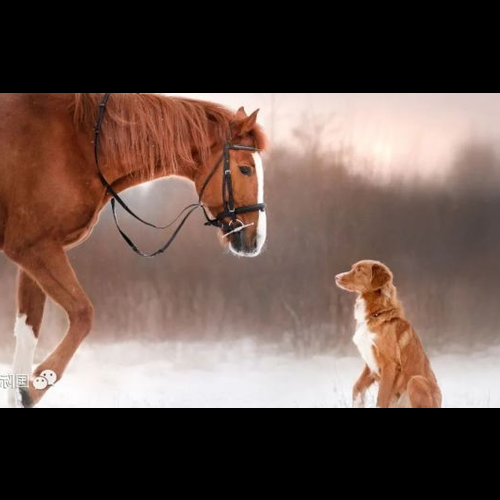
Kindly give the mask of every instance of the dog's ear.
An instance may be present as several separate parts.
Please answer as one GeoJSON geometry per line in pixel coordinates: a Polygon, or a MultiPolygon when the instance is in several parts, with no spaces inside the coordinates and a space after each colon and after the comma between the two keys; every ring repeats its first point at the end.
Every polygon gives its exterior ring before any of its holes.
{"type": "Polygon", "coordinates": [[[382,288],[391,282],[392,278],[391,274],[386,267],[378,264],[374,264],[372,268],[372,279],[371,283],[374,290],[378,290],[382,288]]]}

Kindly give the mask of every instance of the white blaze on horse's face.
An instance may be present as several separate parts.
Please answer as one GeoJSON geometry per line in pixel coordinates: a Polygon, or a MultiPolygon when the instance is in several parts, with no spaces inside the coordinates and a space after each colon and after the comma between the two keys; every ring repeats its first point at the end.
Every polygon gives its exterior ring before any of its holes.
{"type": "MultiPolygon", "coordinates": [[[[257,214],[258,220],[256,230],[256,236],[255,247],[251,252],[245,251],[236,250],[231,242],[229,246],[231,252],[235,255],[243,257],[251,258],[259,256],[264,248],[267,238],[267,217],[266,212],[258,212],[257,214]]],[[[257,182],[257,204],[261,204],[265,202],[264,189],[264,171],[262,157],[260,153],[257,152],[252,154],[255,167],[257,182]]]]}
{"type": "MultiPolygon", "coordinates": [[[[259,221],[257,229],[257,242],[256,255],[259,255],[262,251],[265,245],[267,238],[267,217],[266,212],[259,212],[259,221]]],[[[258,203],[265,203],[264,186],[264,171],[262,158],[260,153],[253,153],[254,158],[258,183],[258,203]]]]}

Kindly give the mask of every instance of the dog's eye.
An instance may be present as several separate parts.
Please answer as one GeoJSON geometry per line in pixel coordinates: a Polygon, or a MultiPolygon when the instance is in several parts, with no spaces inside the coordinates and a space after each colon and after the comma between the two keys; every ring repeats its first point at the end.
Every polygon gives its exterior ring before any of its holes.
{"type": "Polygon", "coordinates": [[[252,174],[252,168],[249,166],[240,166],[239,168],[241,173],[246,176],[250,177],[252,174]]]}

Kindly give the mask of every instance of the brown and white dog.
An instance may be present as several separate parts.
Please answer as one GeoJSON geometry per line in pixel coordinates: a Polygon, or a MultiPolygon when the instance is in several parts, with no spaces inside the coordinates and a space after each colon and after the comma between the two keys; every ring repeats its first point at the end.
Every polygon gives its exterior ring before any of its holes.
{"type": "Polygon", "coordinates": [[[384,264],[374,261],[361,261],[353,266],[351,271],[337,276],[336,281],[338,288],[359,294],[355,309],[355,318],[357,322],[357,329],[353,340],[366,364],[365,368],[353,391],[354,407],[364,408],[366,391],[375,383],[379,381],[378,408],[440,408],[442,403],[442,395],[435,376],[418,335],[406,319],[394,285],[392,272],[384,264]]]}

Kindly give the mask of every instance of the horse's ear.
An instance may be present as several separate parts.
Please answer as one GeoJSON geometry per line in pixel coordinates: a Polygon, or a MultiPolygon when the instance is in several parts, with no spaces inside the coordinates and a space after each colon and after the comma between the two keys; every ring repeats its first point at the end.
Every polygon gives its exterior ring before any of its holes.
{"type": "Polygon", "coordinates": [[[258,109],[248,117],[246,121],[246,125],[248,128],[248,132],[252,130],[255,126],[257,123],[258,116],[260,111],[260,109],[258,109]]]}
{"type": "Polygon", "coordinates": [[[242,121],[248,117],[248,116],[244,107],[240,107],[236,114],[236,121],[242,121]]]}
{"type": "Polygon", "coordinates": [[[236,118],[234,126],[233,131],[236,136],[244,136],[250,133],[254,128],[257,123],[258,114],[260,110],[257,110],[248,117],[244,109],[245,108],[241,108],[236,115],[236,118]]]}

